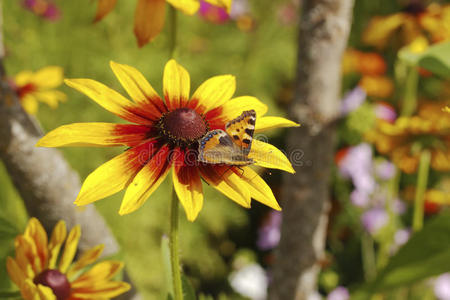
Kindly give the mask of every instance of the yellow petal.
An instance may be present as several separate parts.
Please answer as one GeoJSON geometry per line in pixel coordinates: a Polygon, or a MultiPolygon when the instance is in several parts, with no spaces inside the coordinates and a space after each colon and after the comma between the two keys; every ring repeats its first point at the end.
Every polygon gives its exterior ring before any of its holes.
{"type": "Polygon", "coordinates": [[[381,48],[385,46],[389,39],[392,34],[404,23],[405,19],[405,14],[401,13],[397,13],[389,16],[383,17],[375,17],[371,20],[362,37],[363,42],[369,45],[376,46],[381,48]]]}
{"type": "Polygon", "coordinates": [[[184,162],[184,152],[178,152],[179,154],[180,160],[176,161],[173,168],[172,175],[175,192],[177,193],[178,198],[183,206],[188,220],[192,222],[196,219],[203,205],[203,196],[201,180],[196,166],[187,166],[184,162]]]}
{"type": "Polygon", "coordinates": [[[40,260],[37,253],[37,249],[35,243],[31,238],[24,235],[20,235],[15,238],[16,261],[19,266],[22,270],[26,276],[31,278],[42,271],[40,260]]]}
{"type": "Polygon", "coordinates": [[[290,173],[295,173],[294,169],[293,169],[291,164],[285,155],[278,149],[274,146],[270,144],[253,139],[252,144],[252,148],[249,154],[249,157],[255,160],[255,164],[262,167],[269,168],[278,169],[283,170],[290,173]]]}
{"type": "Polygon", "coordinates": [[[34,96],[40,101],[45,103],[54,109],[58,107],[59,102],[63,102],[66,101],[67,97],[65,94],[59,91],[55,90],[47,90],[45,91],[38,91],[33,93],[34,96]]]}
{"type": "Polygon", "coordinates": [[[275,117],[272,116],[268,117],[256,118],[255,133],[260,132],[266,130],[277,128],[290,127],[299,127],[300,125],[292,121],[285,118],[279,117],[275,117]]]}
{"type": "Polygon", "coordinates": [[[95,265],[91,269],[79,276],[76,280],[71,283],[71,288],[75,290],[78,289],[88,287],[95,287],[96,284],[104,282],[110,279],[118,273],[123,267],[123,263],[119,261],[104,261],[95,265]]]}
{"type": "Polygon", "coordinates": [[[161,31],[164,25],[165,15],[165,0],[138,0],[138,1],[135,13],[134,31],[139,47],[143,46],[154,39],[161,31]]]}
{"type": "Polygon", "coordinates": [[[221,128],[220,124],[224,124],[240,115],[243,111],[247,111],[252,109],[255,110],[257,118],[261,117],[266,113],[268,109],[267,105],[262,102],[255,97],[247,96],[240,97],[234,98],[220,106],[207,112],[204,117],[209,121],[211,128],[221,128]],[[216,126],[214,125],[217,123],[221,123],[216,126]]]}
{"type": "Polygon", "coordinates": [[[111,61],[110,65],[113,71],[120,82],[131,98],[150,114],[154,115],[155,119],[159,118],[166,110],[164,106],[164,102],[143,75],[136,69],[130,66],[116,63],[111,61]]]}
{"type": "Polygon", "coordinates": [[[188,15],[192,15],[196,13],[199,9],[200,5],[198,0],[167,0],[167,2],[168,2],[177,9],[188,15]]]}
{"type": "Polygon", "coordinates": [[[53,270],[56,266],[56,262],[59,255],[60,249],[67,236],[66,226],[65,222],[61,219],[56,225],[53,230],[50,240],[49,245],[49,255],[48,268],[53,270]]]}
{"type": "Polygon", "coordinates": [[[64,82],[69,86],[88,96],[89,97],[105,109],[130,122],[144,124],[152,124],[152,121],[146,118],[137,115],[135,111],[140,112],[138,107],[133,103],[122,96],[122,95],[106,86],[94,80],[86,79],[68,79],[64,82]]]}
{"type": "Polygon", "coordinates": [[[75,225],[69,233],[65,244],[63,253],[60,260],[59,267],[58,269],[63,273],[67,271],[75,256],[78,244],[81,234],[81,229],[79,225],[75,225]]]}
{"type": "Polygon", "coordinates": [[[76,274],[79,271],[85,267],[95,262],[100,256],[103,251],[104,247],[104,245],[98,245],[93,248],[88,250],[84,253],[82,255],[69,269],[67,273],[67,275],[69,278],[76,274]]]}
{"type": "Polygon", "coordinates": [[[37,287],[33,282],[31,279],[26,279],[22,284],[20,288],[21,290],[21,294],[24,299],[25,300],[47,300],[45,299],[40,297],[40,295],[38,292],[37,287]]]}
{"type": "Polygon", "coordinates": [[[95,20],[93,21],[98,21],[100,20],[110,12],[113,10],[116,4],[117,0],[98,0],[97,12],[96,13],[95,20]]]}
{"type": "Polygon", "coordinates": [[[56,300],[56,297],[53,292],[51,288],[40,284],[38,284],[37,287],[37,291],[41,300],[56,300]]]}
{"type": "Polygon", "coordinates": [[[11,279],[16,285],[20,287],[21,283],[26,279],[26,275],[22,270],[14,259],[10,257],[7,257],[7,260],[6,265],[7,271],[11,279]]]}
{"type": "Polygon", "coordinates": [[[26,70],[18,73],[14,78],[14,83],[18,86],[23,86],[31,82],[31,79],[33,75],[33,72],[26,70]]]}
{"type": "Polygon", "coordinates": [[[246,187],[243,184],[241,179],[234,172],[230,171],[230,167],[226,166],[225,167],[208,165],[201,165],[200,170],[202,178],[209,184],[229,198],[237,203],[243,207],[250,208],[251,203],[251,199],[250,194],[246,187]]]}
{"type": "Polygon", "coordinates": [[[190,87],[190,77],[188,72],[180,65],[176,61],[172,59],[165,66],[163,78],[164,95],[167,107],[170,110],[185,106],[189,99],[190,87]]]}
{"type": "Polygon", "coordinates": [[[218,6],[226,9],[228,14],[229,12],[230,14],[231,8],[232,0],[204,0],[207,2],[216,6],[218,6]]]}
{"type": "Polygon", "coordinates": [[[236,81],[234,76],[230,75],[223,75],[210,78],[200,85],[193,95],[191,100],[189,106],[193,105],[198,108],[204,112],[206,112],[220,106],[229,101],[235,92],[236,86],[236,81]]]}
{"type": "Polygon", "coordinates": [[[252,198],[276,210],[280,211],[281,209],[271,189],[263,179],[253,170],[249,167],[243,167],[242,170],[235,168],[234,170],[246,184],[247,188],[250,192],[252,198]]]}
{"type": "Polygon", "coordinates": [[[169,150],[168,146],[163,146],[140,171],[129,185],[127,189],[119,211],[120,215],[128,214],[140,208],[150,196],[159,186],[165,179],[170,168],[170,164],[168,160],[169,150]]]}
{"type": "Polygon", "coordinates": [[[34,85],[35,84],[38,89],[49,88],[53,88],[57,87],[62,84],[63,80],[63,70],[61,67],[57,66],[48,66],[39,70],[32,76],[31,81],[34,85]]]}
{"type": "Polygon", "coordinates": [[[29,94],[29,95],[24,96],[21,100],[21,104],[24,109],[27,113],[31,115],[35,115],[37,113],[38,109],[38,103],[37,99],[33,96],[29,94]]]}
{"type": "Polygon", "coordinates": [[[129,284],[124,282],[109,281],[107,282],[101,282],[94,286],[87,288],[80,289],[80,290],[76,289],[72,292],[72,296],[78,299],[111,299],[129,290],[131,287],[129,284]]]}
{"type": "Polygon", "coordinates": [[[99,167],[87,177],[83,184],[80,192],[75,202],[76,205],[85,205],[104,198],[116,193],[122,190],[130,184],[134,177],[140,170],[145,163],[148,155],[154,152],[153,143],[150,142],[125,151],[99,167]]]}
{"type": "Polygon", "coordinates": [[[35,218],[31,218],[29,221],[25,231],[25,235],[31,238],[36,246],[36,252],[40,265],[38,269],[43,270],[47,267],[48,253],[48,239],[47,234],[41,223],[35,218]]]}
{"type": "Polygon", "coordinates": [[[140,125],[128,124],[116,124],[95,122],[97,123],[75,123],[61,126],[48,133],[37,142],[36,146],[41,147],[51,147],[74,146],[82,147],[91,146],[127,146],[131,147],[139,144],[146,139],[149,131],[148,127],[140,125]]]}

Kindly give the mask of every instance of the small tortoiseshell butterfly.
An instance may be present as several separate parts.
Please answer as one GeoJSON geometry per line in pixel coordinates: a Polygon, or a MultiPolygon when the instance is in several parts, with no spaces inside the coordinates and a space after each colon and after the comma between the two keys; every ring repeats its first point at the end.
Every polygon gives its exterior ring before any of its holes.
{"type": "Polygon", "coordinates": [[[205,136],[199,141],[199,148],[198,161],[213,164],[224,164],[240,166],[248,165],[254,163],[253,159],[249,158],[248,155],[250,151],[255,127],[256,117],[256,113],[253,109],[248,111],[245,111],[238,117],[228,122],[225,127],[225,131],[218,129],[207,132],[205,136]]]}

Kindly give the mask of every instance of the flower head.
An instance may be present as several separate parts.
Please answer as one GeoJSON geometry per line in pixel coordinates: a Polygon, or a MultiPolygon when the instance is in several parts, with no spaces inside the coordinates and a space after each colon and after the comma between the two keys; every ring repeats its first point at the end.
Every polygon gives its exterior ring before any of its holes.
{"type": "Polygon", "coordinates": [[[60,91],[54,89],[62,84],[63,80],[63,71],[61,67],[53,66],[47,66],[34,73],[30,71],[23,71],[17,74],[11,81],[11,86],[15,91],[19,98],[24,109],[30,114],[36,114],[38,107],[38,102],[44,102],[52,108],[56,108],[59,102],[66,100],[66,95],[60,91]]]}
{"type": "Polygon", "coordinates": [[[11,279],[19,288],[23,298],[27,300],[65,300],[88,299],[111,299],[129,290],[130,286],[124,282],[110,280],[122,269],[123,263],[116,261],[102,261],[86,271],[85,269],[96,261],[103,251],[103,245],[96,246],[80,256],[79,260],[73,263],[81,233],[80,227],[76,226],[67,234],[64,221],[57,222],[49,241],[45,230],[37,219],[31,218],[24,233],[18,236],[15,241],[15,258],[7,257],[7,270],[11,279]],[[64,250],[60,251],[65,241],[64,250]]]}
{"type": "Polygon", "coordinates": [[[403,46],[409,44],[418,39],[430,36],[431,42],[438,42],[450,39],[450,5],[442,5],[433,3],[426,7],[421,1],[411,0],[410,4],[404,7],[401,12],[386,16],[378,16],[373,18],[363,34],[363,40],[366,44],[382,48],[384,48],[395,34],[399,32],[403,46]]]}
{"type": "Polygon", "coordinates": [[[23,6],[38,16],[39,16],[47,20],[54,21],[58,20],[61,16],[61,13],[59,9],[53,2],[46,0],[24,0],[23,2],[23,6]]]}
{"type": "Polygon", "coordinates": [[[200,6],[198,12],[201,17],[206,20],[210,22],[218,24],[222,24],[226,22],[230,19],[230,15],[228,14],[226,9],[222,7],[216,6],[203,0],[200,0],[200,6]]]}
{"type": "Polygon", "coordinates": [[[329,293],[326,299],[329,300],[346,300],[350,299],[350,295],[348,289],[342,286],[339,286],[329,293]]]}
{"type": "MultiPolygon", "coordinates": [[[[190,77],[187,71],[172,59],[166,65],[163,78],[164,92],[164,101],[145,79],[143,75],[133,67],[111,62],[111,66],[115,74],[134,102],[130,101],[117,92],[96,81],[87,79],[74,79],[65,81],[68,85],[87,95],[104,108],[125,120],[136,124],[86,123],[78,123],[62,126],[49,133],[38,142],[38,146],[52,147],[67,146],[125,146],[130,148],[101,166],[87,177],[75,202],[78,205],[85,205],[118,192],[123,189],[127,189],[118,214],[128,214],[139,208],[158,187],[171,171],[174,188],[185,210],[189,220],[195,220],[203,205],[202,179],[228,197],[244,207],[250,207],[251,198],[275,209],[281,210],[271,190],[261,177],[247,165],[239,167],[219,162],[215,164],[200,162],[198,158],[199,140],[212,130],[223,130],[228,122],[251,108],[256,115],[255,133],[272,128],[298,126],[296,123],[280,117],[263,117],[267,110],[267,106],[254,97],[246,96],[231,99],[235,89],[235,78],[230,75],[217,76],[205,81],[190,98],[190,77]]],[[[282,152],[270,144],[253,139],[248,158],[259,166],[279,169],[293,173],[294,171],[289,161],[282,152]]],[[[225,147],[222,153],[226,155],[229,148],[225,147]]]]}
{"type": "MultiPolygon", "coordinates": [[[[193,15],[200,9],[200,0],[137,0],[138,2],[136,8],[134,20],[134,31],[139,47],[143,46],[154,39],[161,31],[164,25],[165,18],[166,2],[167,2],[177,9],[188,15],[193,15]]],[[[96,12],[95,22],[100,20],[113,10],[118,0],[98,0],[97,13],[96,12]]],[[[220,8],[225,9],[226,13],[230,13],[231,5],[232,0],[205,0],[203,1],[220,8]]]]}

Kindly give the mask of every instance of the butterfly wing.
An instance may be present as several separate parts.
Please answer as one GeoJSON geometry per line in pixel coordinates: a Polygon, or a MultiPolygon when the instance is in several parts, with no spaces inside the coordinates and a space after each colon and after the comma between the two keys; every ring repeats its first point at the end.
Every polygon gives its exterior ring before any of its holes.
{"type": "Polygon", "coordinates": [[[253,109],[248,111],[245,111],[238,117],[232,120],[225,125],[225,130],[228,134],[233,140],[236,145],[241,148],[241,150],[244,155],[248,155],[250,151],[254,132],[255,128],[256,117],[256,113],[253,109]]]}
{"type": "Polygon", "coordinates": [[[213,164],[244,165],[248,165],[253,163],[253,160],[247,157],[242,151],[239,146],[236,145],[231,137],[224,130],[217,129],[208,132],[199,142],[199,149],[198,160],[202,162],[213,164]]]}

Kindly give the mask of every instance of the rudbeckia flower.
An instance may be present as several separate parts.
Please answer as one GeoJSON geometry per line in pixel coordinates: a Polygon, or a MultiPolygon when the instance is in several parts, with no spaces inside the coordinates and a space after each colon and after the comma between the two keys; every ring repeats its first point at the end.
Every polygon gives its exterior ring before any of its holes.
{"type": "MultiPolygon", "coordinates": [[[[161,31],[164,25],[165,17],[166,2],[167,2],[177,9],[188,15],[194,15],[198,10],[200,6],[200,0],[136,0],[138,1],[135,13],[134,24],[134,31],[139,47],[143,46],[154,39],[161,31]]],[[[116,4],[117,0],[98,0],[98,6],[95,21],[99,21],[111,11],[113,10],[116,4]]],[[[203,0],[218,7],[223,8],[230,14],[231,4],[232,0],[203,0]]]]}
{"type": "Polygon", "coordinates": [[[102,261],[89,268],[99,257],[104,249],[103,244],[84,252],[76,262],[72,263],[75,256],[80,235],[80,227],[76,226],[67,234],[65,223],[61,221],[57,223],[49,240],[45,231],[38,219],[32,218],[28,223],[24,234],[17,236],[15,240],[15,258],[7,257],[7,270],[11,279],[19,288],[24,300],[68,300],[91,299],[111,299],[129,290],[131,286],[124,282],[110,280],[122,269],[123,263],[116,261],[102,261]],[[60,251],[65,241],[64,250],[60,251]]]}
{"type": "Polygon", "coordinates": [[[426,7],[418,1],[411,1],[411,3],[407,6],[401,12],[386,16],[378,16],[373,18],[370,22],[363,35],[362,39],[366,44],[378,47],[383,48],[387,45],[391,38],[396,32],[400,32],[401,38],[403,45],[409,44],[418,38],[429,37],[430,42],[438,42],[450,39],[450,27],[449,23],[450,17],[450,5],[441,5],[433,3],[426,7]]]}
{"type": "Polygon", "coordinates": [[[376,129],[368,133],[366,137],[369,141],[374,143],[377,149],[380,153],[388,155],[395,164],[404,172],[410,174],[416,172],[419,164],[421,150],[428,149],[431,154],[431,167],[436,170],[445,172],[450,170],[450,120],[442,110],[443,103],[422,103],[419,108],[418,115],[410,117],[400,117],[393,123],[380,120],[377,124],[376,129]]]}
{"type": "Polygon", "coordinates": [[[66,95],[60,91],[54,89],[62,84],[63,80],[63,71],[61,67],[53,66],[47,66],[34,73],[31,71],[23,71],[17,74],[11,81],[11,86],[16,92],[25,111],[30,114],[36,114],[38,109],[38,103],[43,102],[47,104],[52,108],[57,108],[58,103],[66,100],[66,95]]]}
{"type": "MultiPolygon", "coordinates": [[[[267,106],[254,97],[244,96],[231,99],[235,91],[235,78],[230,75],[216,76],[204,82],[190,98],[190,77],[187,71],[172,59],[165,66],[163,78],[164,98],[160,97],[140,72],[130,66],[111,62],[111,67],[116,76],[134,102],[130,101],[117,92],[96,81],[87,79],[78,79],[66,80],[67,84],[88,96],[104,108],[125,120],[136,124],[84,123],[78,123],[62,126],[50,132],[39,141],[37,145],[47,147],[74,146],[127,146],[129,149],[101,166],[87,177],[75,202],[78,205],[85,205],[118,192],[126,187],[126,192],[119,211],[121,215],[130,213],[139,208],[158,187],[171,171],[174,188],[186,212],[187,218],[191,221],[195,220],[203,205],[202,179],[228,197],[244,207],[250,207],[251,198],[277,210],[280,208],[270,188],[258,174],[249,166],[239,167],[221,164],[198,163],[198,140],[204,137],[208,131],[225,128],[226,123],[248,110],[254,110],[256,114],[255,133],[272,128],[298,126],[296,123],[280,117],[265,117],[267,106]]],[[[279,169],[294,173],[292,166],[284,154],[275,147],[267,143],[253,139],[251,150],[248,155],[258,166],[279,169]]]]}

